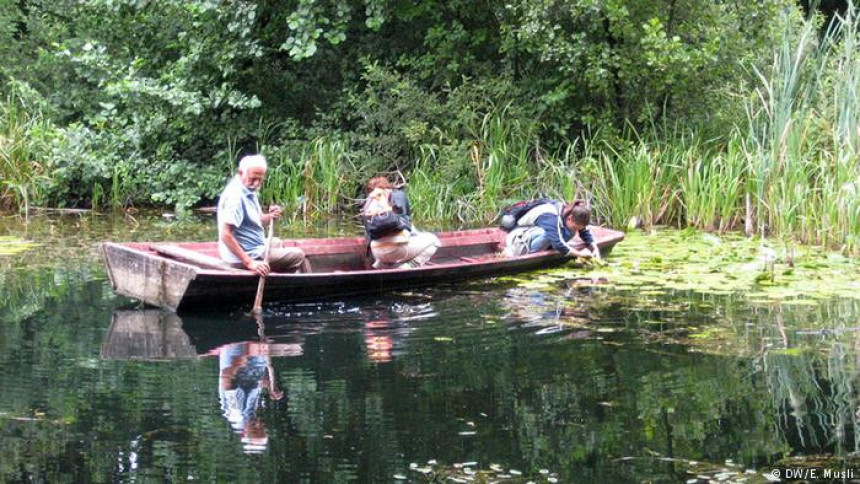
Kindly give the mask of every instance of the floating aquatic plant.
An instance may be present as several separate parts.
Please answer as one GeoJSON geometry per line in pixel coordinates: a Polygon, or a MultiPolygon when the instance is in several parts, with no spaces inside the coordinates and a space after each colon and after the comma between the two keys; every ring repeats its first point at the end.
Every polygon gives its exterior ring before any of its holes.
{"type": "Polygon", "coordinates": [[[815,247],[737,236],[720,237],[695,231],[666,230],[631,233],[605,261],[603,267],[587,267],[574,262],[564,267],[502,279],[513,284],[504,300],[512,318],[531,326],[565,328],[578,331],[571,337],[622,341],[632,333],[643,340],[686,345],[690,350],[721,354],[755,354],[765,349],[787,348],[797,337],[798,331],[846,329],[860,297],[860,284],[855,276],[860,270],[860,261],[815,247]],[[843,312],[831,313],[833,305],[850,307],[843,312]]]}
{"type": "MultiPolygon", "coordinates": [[[[630,233],[603,266],[591,268],[587,273],[590,278],[609,281],[605,286],[621,290],[639,290],[640,295],[657,295],[681,291],[708,294],[746,294],[750,302],[763,301],[780,301],[793,304],[808,304],[816,300],[834,297],[860,298],[860,283],[856,276],[860,271],[860,262],[836,253],[830,253],[819,247],[784,245],[771,241],[731,236],[720,237],[695,232],[668,230],[646,233],[630,233]]],[[[569,266],[551,271],[530,280],[523,280],[520,286],[532,288],[550,284],[560,277],[581,278],[583,269],[569,266]]]]}
{"type": "MultiPolygon", "coordinates": [[[[428,461],[426,465],[421,465],[417,463],[410,463],[409,471],[415,474],[420,474],[419,482],[485,483],[498,482],[508,482],[516,484],[523,484],[527,482],[542,482],[555,483],[559,482],[558,474],[547,469],[540,469],[536,472],[526,472],[511,468],[507,469],[496,463],[491,463],[488,468],[484,468],[475,461],[462,462],[446,465],[439,463],[434,459],[428,461]]],[[[407,480],[407,475],[400,473],[393,476],[396,480],[407,480]]]]}
{"type": "Polygon", "coordinates": [[[19,254],[35,247],[38,244],[9,236],[0,236],[0,256],[9,256],[19,254]]]}

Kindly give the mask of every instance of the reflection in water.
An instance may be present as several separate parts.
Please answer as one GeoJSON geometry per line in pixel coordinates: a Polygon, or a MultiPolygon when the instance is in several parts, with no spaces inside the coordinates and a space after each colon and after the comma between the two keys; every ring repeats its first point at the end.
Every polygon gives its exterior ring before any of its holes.
{"type": "Polygon", "coordinates": [[[583,329],[571,334],[575,339],[589,335],[587,327],[599,308],[594,297],[598,286],[606,282],[604,278],[588,279],[574,279],[566,282],[566,287],[559,291],[552,291],[545,288],[535,289],[524,287],[514,287],[507,290],[503,299],[503,304],[509,311],[512,318],[527,327],[537,327],[537,334],[547,334],[573,328],[583,329]]]}
{"type": "MultiPolygon", "coordinates": [[[[729,435],[732,420],[753,421],[748,440],[740,447],[742,456],[760,452],[764,456],[779,454],[780,444],[792,449],[791,455],[818,454],[854,458],[860,453],[860,330],[856,325],[860,304],[856,301],[835,301],[813,305],[790,306],[778,303],[750,306],[729,296],[693,296],[686,292],[654,298],[640,292],[601,291],[569,281],[560,289],[518,287],[507,290],[503,302],[511,317],[523,327],[540,329],[535,333],[566,332],[575,338],[606,339],[615,344],[634,332],[640,339],[658,344],[649,348],[666,361],[672,348],[685,348],[695,354],[710,354],[729,361],[736,356],[738,372],[731,378],[696,375],[700,371],[685,360],[683,366],[637,377],[640,389],[636,398],[639,418],[665,429],[666,443],[663,449],[667,456],[677,456],[677,432],[685,432],[688,438],[699,425],[708,425],[708,419],[698,422],[684,415],[673,398],[665,398],[675,393],[685,409],[699,409],[699,415],[721,415],[720,434],[729,435]],[[745,411],[730,418],[723,406],[746,405],[745,411]],[[740,392],[763,388],[763,393],[745,403],[740,392]],[[761,433],[771,428],[777,431],[772,434],[761,433]],[[756,442],[749,449],[747,442],[756,442]]],[[[767,457],[746,461],[765,465],[767,457]]],[[[642,365],[654,358],[641,358],[642,365]]],[[[611,401],[605,404],[610,407],[617,405],[611,401]]],[[[618,368],[612,374],[622,375],[618,368]]]]}
{"type": "Polygon", "coordinates": [[[367,356],[369,360],[375,363],[386,363],[391,361],[394,347],[394,342],[388,331],[390,327],[390,321],[383,319],[372,320],[365,323],[363,333],[367,356]]]}
{"type": "MultiPolygon", "coordinates": [[[[302,356],[301,336],[291,335],[291,341],[276,341],[266,336],[263,319],[259,317],[256,321],[258,339],[253,340],[229,342],[199,354],[200,357],[219,356],[218,392],[222,413],[241,440],[245,453],[255,453],[265,451],[268,443],[268,432],[264,423],[258,416],[258,410],[264,406],[263,394],[275,401],[283,399],[284,393],[279,389],[272,362],[273,358],[302,356]]],[[[112,322],[99,352],[103,359],[136,360],[173,360],[198,357],[198,351],[191,343],[189,336],[182,328],[182,319],[175,313],[158,309],[118,310],[114,312],[112,322]]],[[[244,321],[235,323],[236,327],[249,327],[244,321]]]]}
{"type": "Polygon", "coordinates": [[[860,312],[860,301],[843,301],[820,307],[810,306],[788,310],[778,305],[756,308],[753,312],[755,317],[773,321],[772,329],[760,338],[761,343],[753,359],[764,375],[770,399],[780,418],[774,424],[794,449],[809,449],[841,456],[856,456],[860,450],[860,334],[857,323],[860,312]],[[823,321],[828,321],[827,326],[815,329],[823,321]]]}
{"type": "MultiPolygon", "coordinates": [[[[262,394],[264,390],[273,401],[281,400],[284,394],[278,387],[271,359],[275,357],[298,356],[302,355],[302,346],[300,342],[286,343],[272,343],[264,339],[260,341],[246,341],[228,344],[215,350],[219,355],[220,368],[219,381],[219,393],[222,411],[236,433],[240,436],[246,454],[264,451],[268,443],[268,433],[265,425],[257,414],[259,408],[263,405],[262,394]]],[[[258,322],[261,336],[265,333],[261,318],[258,322]]]]}
{"type": "Polygon", "coordinates": [[[392,361],[393,355],[405,352],[405,338],[413,331],[412,322],[432,317],[436,314],[429,303],[415,305],[396,304],[389,308],[368,308],[360,311],[362,322],[362,331],[367,359],[373,363],[388,363],[392,361]]]}
{"type": "Polygon", "coordinates": [[[367,361],[376,364],[391,363],[395,355],[404,352],[406,338],[412,331],[414,322],[433,317],[435,313],[430,303],[414,304],[395,303],[390,305],[376,305],[349,307],[336,304],[311,308],[307,305],[287,306],[266,321],[259,317],[254,325],[244,316],[181,317],[175,313],[158,309],[115,310],[99,354],[105,360],[133,360],[150,361],[219,358],[218,393],[221,413],[241,440],[244,453],[259,453],[268,449],[270,433],[260,411],[267,407],[265,402],[282,400],[286,394],[279,386],[274,359],[302,357],[304,353],[303,344],[306,335],[318,335],[327,328],[337,334],[351,326],[361,329],[352,333],[361,336],[367,361]]]}
{"type": "Polygon", "coordinates": [[[476,470],[496,465],[533,474],[521,481],[546,482],[537,469],[558,473],[559,482],[686,481],[690,476],[682,463],[695,461],[719,470],[730,459],[744,468],[762,470],[787,456],[823,455],[833,459],[856,459],[859,448],[860,302],[824,301],[817,306],[753,305],[739,297],[630,291],[556,278],[550,283],[519,290],[498,282],[325,304],[267,306],[264,331],[240,313],[177,316],[155,310],[114,310],[128,301],[112,296],[99,270],[53,269],[5,272],[0,279],[0,396],[0,482],[58,481],[171,481],[186,476],[209,482],[391,482],[394,474],[424,482],[409,463],[439,462],[432,470],[477,461],[476,470]],[[219,397],[243,389],[244,403],[219,397]],[[237,368],[231,378],[222,380],[222,370],[237,368]]]}
{"type": "Polygon", "coordinates": [[[193,358],[197,356],[197,352],[182,327],[182,320],[174,313],[157,309],[147,309],[145,310],[118,310],[113,313],[112,321],[100,350],[100,356],[104,359],[133,360],[170,360],[184,358],[193,358]]]}

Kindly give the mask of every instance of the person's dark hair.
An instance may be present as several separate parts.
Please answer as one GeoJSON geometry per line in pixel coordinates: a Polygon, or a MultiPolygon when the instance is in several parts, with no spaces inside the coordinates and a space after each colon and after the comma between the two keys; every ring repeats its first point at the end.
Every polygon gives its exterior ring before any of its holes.
{"type": "Polygon", "coordinates": [[[387,177],[381,176],[371,178],[366,185],[366,192],[368,194],[377,188],[388,189],[392,189],[393,186],[387,177]]]}
{"type": "Polygon", "coordinates": [[[566,205],[566,206],[563,212],[563,218],[566,220],[570,218],[578,225],[585,226],[590,223],[591,210],[587,203],[584,200],[578,199],[566,205]]]}

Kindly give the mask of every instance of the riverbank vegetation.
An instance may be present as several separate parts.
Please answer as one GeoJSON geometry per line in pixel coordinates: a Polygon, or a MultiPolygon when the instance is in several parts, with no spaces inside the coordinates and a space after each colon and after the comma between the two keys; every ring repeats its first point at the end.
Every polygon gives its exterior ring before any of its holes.
{"type": "Polygon", "coordinates": [[[490,222],[500,207],[511,200],[538,195],[589,198],[602,222],[618,227],[664,225],[768,235],[860,252],[860,163],[857,158],[860,116],[857,8],[831,1],[809,10],[789,0],[728,4],[678,0],[569,3],[524,1],[505,4],[424,1],[401,4],[372,0],[348,2],[160,1],[90,1],[52,4],[0,1],[0,90],[0,210],[29,210],[32,206],[114,208],[154,205],[184,209],[212,204],[242,153],[262,151],[272,164],[263,198],[310,217],[352,210],[364,180],[379,171],[403,175],[418,218],[476,225],[490,222]]]}

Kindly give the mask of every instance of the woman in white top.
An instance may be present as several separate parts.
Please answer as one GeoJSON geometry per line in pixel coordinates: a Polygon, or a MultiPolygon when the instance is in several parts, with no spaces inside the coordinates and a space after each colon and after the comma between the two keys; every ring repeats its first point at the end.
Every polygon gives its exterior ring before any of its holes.
{"type": "Polygon", "coordinates": [[[370,179],[366,186],[367,198],[362,209],[362,215],[365,220],[366,233],[370,242],[370,249],[374,259],[373,267],[379,269],[406,268],[420,267],[427,263],[441,244],[438,238],[434,234],[416,231],[411,222],[411,212],[408,200],[404,192],[394,189],[387,177],[379,176],[370,179]],[[371,227],[373,217],[383,216],[387,214],[395,214],[399,222],[398,227],[387,233],[377,234],[371,227]]]}

